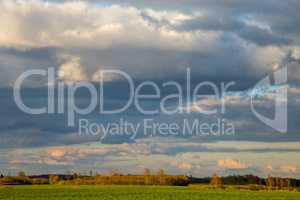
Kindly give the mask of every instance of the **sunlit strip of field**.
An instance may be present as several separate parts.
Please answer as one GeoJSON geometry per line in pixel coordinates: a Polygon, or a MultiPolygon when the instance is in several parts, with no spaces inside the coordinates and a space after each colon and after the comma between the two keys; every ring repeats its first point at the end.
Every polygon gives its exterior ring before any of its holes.
{"type": "Polygon", "coordinates": [[[300,200],[300,193],[296,192],[289,192],[245,191],[235,191],[213,190],[208,190],[194,189],[190,187],[160,186],[2,186],[0,189],[0,200],[5,199],[10,200],[14,199],[23,200],[33,200],[37,199],[42,200],[65,200],[70,199],[75,200],[118,199],[122,200],[141,199],[151,199],[189,200],[194,199],[205,200],[209,199],[216,200],[246,200],[250,199],[261,200],[269,199],[282,200],[300,200]]]}

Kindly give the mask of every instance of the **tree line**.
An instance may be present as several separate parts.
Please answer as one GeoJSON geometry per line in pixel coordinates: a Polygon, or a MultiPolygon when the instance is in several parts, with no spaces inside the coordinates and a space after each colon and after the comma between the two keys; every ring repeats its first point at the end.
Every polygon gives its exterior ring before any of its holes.
{"type": "Polygon", "coordinates": [[[235,176],[230,176],[222,177],[215,175],[211,177],[203,178],[196,178],[183,175],[168,175],[161,169],[153,173],[148,169],[145,169],[143,175],[124,175],[113,170],[109,175],[105,175],[95,174],[91,171],[89,175],[82,175],[78,173],[71,173],[59,175],[60,174],[51,174],[35,176],[28,176],[23,172],[19,172],[17,176],[8,176],[0,175],[0,185],[39,185],[50,184],[54,185],[58,184],[63,185],[170,185],[185,186],[191,184],[202,184],[209,185],[214,188],[221,188],[225,186],[241,186],[241,188],[263,190],[263,189],[280,190],[284,189],[287,190],[300,187],[300,180],[288,178],[284,178],[268,176],[267,178],[262,178],[253,175],[235,176]]]}
{"type": "Polygon", "coordinates": [[[190,182],[187,176],[181,175],[166,175],[163,169],[158,170],[155,174],[151,174],[149,169],[145,169],[143,175],[125,175],[115,172],[114,172],[109,175],[102,175],[98,174],[86,176],[87,175],[81,175],[78,173],[74,173],[70,175],[60,175],[54,174],[35,176],[26,176],[24,172],[19,172],[17,176],[3,176],[0,179],[0,185],[33,185],[48,184],[73,185],[170,185],[185,186],[189,184],[190,182]]]}
{"type": "Polygon", "coordinates": [[[220,177],[216,175],[213,175],[209,180],[210,186],[220,188],[227,185],[235,186],[233,185],[245,186],[249,186],[247,187],[240,187],[243,188],[257,190],[261,190],[265,189],[272,190],[293,190],[291,189],[300,187],[300,180],[294,179],[269,176],[266,178],[262,178],[255,176],[251,175],[239,176],[234,176],[220,177]]]}

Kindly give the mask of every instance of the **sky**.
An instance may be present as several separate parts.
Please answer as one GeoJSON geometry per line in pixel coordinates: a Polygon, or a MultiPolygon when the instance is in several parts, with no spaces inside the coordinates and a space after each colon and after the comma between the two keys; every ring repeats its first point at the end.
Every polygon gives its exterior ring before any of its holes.
{"type": "MultiPolygon", "coordinates": [[[[83,1],[29,0],[0,0],[0,173],[13,174],[23,170],[29,174],[76,172],[87,173],[91,170],[101,173],[108,173],[113,170],[118,170],[124,173],[142,173],[145,167],[154,171],[160,168],[171,174],[186,174],[202,177],[217,173],[221,175],[238,174],[253,174],[265,177],[269,175],[300,178],[300,106],[300,2],[296,0],[246,0],[242,1],[234,0],[221,1],[217,0],[155,0],[151,1],[141,0],[87,0],[83,1]],[[49,103],[48,89],[55,89],[59,83],[65,84],[66,88],[85,82],[91,83],[97,90],[103,85],[105,89],[104,99],[100,100],[83,89],[79,89],[74,96],[75,104],[82,108],[88,106],[92,99],[96,99],[97,109],[102,103],[106,109],[118,108],[127,103],[129,96],[129,85],[127,80],[119,74],[101,74],[106,70],[119,70],[129,75],[135,86],[146,82],[158,85],[162,94],[160,98],[154,98],[141,101],[141,105],[148,109],[160,107],[163,97],[177,92],[178,88],[163,86],[166,82],[171,81],[181,84],[183,97],[181,103],[174,98],[165,102],[166,108],[178,110],[170,115],[160,110],[152,114],[141,113],[137,106],[133,103],[123,112],[114,114],[103,114],[96,109],[84,114],[75,113],[75,126],[69,126],[68,121],[70,117],[67,112],[61,113],[28,114],[21,110],[14,98],[14,89],[19,76],[31,70],[46,70],[54,68],[54,81],[50,83],[46,76],[31,76],[22,85],[22,100],[27,105],[36,109],[49,103]],[[133,128],[127,132],[123,129],[116,134],[105,134],[105,128],[113,123],[121,124],[123,120],[134,125],[143,124],[148,118],[153,123],[179,124],[180,128],[177,134],[158,134],[146,132],[140,128],[135,134],[133,128]],[[218,92],[223,85],[234,81],[234,85],[218,98],[204,97],[197,99],[189,99],[187,94],[189,83],[192,91],[197,88],[197,84],[207,82],[216,85],[218,92]],[[198,134],[195,130],[183,135],[186,122],[192,124],[195,120],[205,124],[222,127],[232,134],[198,134]],[[279,119],[271,128],[257,115],[276,116],[277,105],[286,107],[287,115],[280,113],[279,119]],[[82,133],[80,127],[82,120],[102,126],[99,134],[82,133]],[[287,69],[286,81],[276,85],[276,73],[282,69],[287,69]],[[255,86],[267,77],[270,77],[270,84],[255,86]],[[286,131],[276,129],[286,119],[286,131]],[[286,89],[287,97],[278,94],[282,87],[286,89]],[[220,109],[223,101],[226,101],[226,111],[220,109]],[[202,112],[216,109],[214,114],[206,114],[202,112]],[[253,113],[253,104],[258,113],[253,113]]],[[[200,93],[207,95],[213,94],[210,87],[202,87],[200,93]]],[[[151,87],[145,88],[141,93],[149,95],[156,91],[151,87]]],[[[54,97],[55,101],[66,96],[58,97],[56,90],[54,97]]]]}

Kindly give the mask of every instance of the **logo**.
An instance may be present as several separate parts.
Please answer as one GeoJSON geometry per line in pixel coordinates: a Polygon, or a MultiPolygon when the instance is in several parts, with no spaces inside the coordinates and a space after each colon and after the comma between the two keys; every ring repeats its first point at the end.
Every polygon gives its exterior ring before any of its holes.
{"type": "Polygon", "coordinates": [[[285,67],[275,72],[274,73],[274,87],[272,87],[269,75],[257,83],[251,93],[251,109],[255,116],[261,121],[268,126],[282,133],[286,133],[287,131],[287,88],[284,84],[288,83],[287,82],[287,67],[285,67]],[[257,95],[257,91],[266,89],[267,88],[275,88],[271,90],[272,94],[274,94],[275,108],[275,114],[273,119],[267,117],[257,112],[254,106],[254,99],[257,95]]]}
{"type": "MultiPolygon", "coordinates": [[[[239,94],[230,95],[229,88],[235,84],[235,82],[221,83],[220,87],[213,83],[208,81],[200,82],[193,88],[191,87],[190,70],[188,67],[186,74],[186,83],[182,86],[180,83],[173,81],[166,82],[161,85],[151,81],[147,81],[137,84],[133,80],[127,73],[117,70],[105,70],[101,71],[100,77],[115,76],[121,77],[129,84],[128,96],[122,103],[118,103],[117,108],[113,107],[108,109],[104,106],[105,102],[109,100],[104,98],[106,90],[103,81],[96,83],[85,81],[71,83],[66,83],[57,79],[54,67],[47,70],[31,70],[23,73],[16,81],[14,88],[14,99],[17,105],[23,112],[34,115],[49,114],[66,114],[68,127],[74,127],[78,116],[83,116],[95,112],[95,111],[102,115],[122,114],[129,109],[137,110],[139,114],[144,117],[148,116],[161,115],[183,114],[186,118],[192,118],[185,115],[195,113],[205,115],[210,115],[222,119],[222,113],[224,116],[226,109],[226,105],[230,106],[233,104],[245,103],[239,94]],[[39,108],[33,108],[26,106],[21,96],[21,90],[24,80],[34,75],[37,75],[48,79],[48,99],[47,104],[39,108]],[[87,99],[88,104],[83,107],[78,105],[76,94],[80,89],[84,89],[88,91],[91,97],[87,99]],[[178,91],[167,95],[163,95],[163,88],[173,86],[178,91]],[[214,93],[208,95],[201,92],[203,88],[210,88],[214,93]],[[145,100],[156,102],[153,107],[145,105],[145,100]],[[141,92],[146,87],[152,89],[151,94],[141,92]]],[[[262,122],[273,129],[282,133],[287,133],[287,69],[286,67],[274,72],[274,84],[271,84],[271,80],[269,76],[259,81],[251,91],[247,91],[247,95],[251,101],[245,101],[250,104],[252,113],[262,122]],[[266,95],[267,99],[262,100],[274,100],[275,104],[275,114],[274,118],[270,118],[258,112],[254,105],[258,102],[256,96],[266,95]]],[[[89,130],[89,132],[99,132],[104,133],[113,126],[113,130],[124,130],[124,128],[136,127],[126,122],[119,125],[108,126],[93,123],[89,126],[85,123],[85,130],[89,130]]],[[[215,123],[208,125],[204,122],[202,123],[195,123],[191,126],[199,128],[189,128],[191,133],[200,132],[204,129],[210,132],[215,132],[216,127],[215,123]]],[[[153,131],[159,127],[159,132],[166,127],[172,127],[171,133],[175,127],[164,123],[162,126],[155,124],[153,131]]],[[[223,125],[228,123],[217,123],[218,130],[225,130],[223,125]]],[[[260,112],[265,109],[259,109],[260,112]]],[[[137,131],[140,128],[136,126],[137,131]]],[[[264,105],[267,101],[263,101],[264,105]]],[[[183,132],[182,130],[177,132],[183,132]]]]}

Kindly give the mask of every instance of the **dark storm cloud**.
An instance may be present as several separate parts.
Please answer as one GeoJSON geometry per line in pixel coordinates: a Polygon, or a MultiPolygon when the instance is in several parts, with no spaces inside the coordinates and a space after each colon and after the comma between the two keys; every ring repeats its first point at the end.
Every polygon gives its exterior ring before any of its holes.
{"type": "Polygon", "coordinates": [[[179,29],[184,30],[182,31],[197,30],[223,31],[232,33],[237,35],[246,40],[263,46],[266,45],[286,45],[291,44],[292,40],[288,38],[286,38],[279,34],[272,33],[270,30],[261,28],[257,26],[252,25],[248,25],[244,22],[238,19],[231,17],[221,17],[213,15],[214,16],[207,16],[201,17],[183,22],[179,29]]]}
{"type": "MultiPolygon", "coordinates": [[[[112,115],[102,115],[96,110],[87,115],[76,115],[76,123],[79,118],[87,119],[91,122],[106,124],[113,122],[118,122],[121,117],[135,124],[141,123],[143,119],[151,117],[157,122],[172,123],[176,123],[182,125],[184,119],[191,121],[198,119],[203,123],[215,123],[218,117],[225,118],[230,122],[241,124],[235,126],[236,136],[199,137],[199,143],[204,142],[229,141],[246,141],[283,142],[300,141],[298,120],[300,111],[298,107],[299,95],[292,93],[289,97],[288,133],[284,134],[276,133],[273,129],[268,127],[254,117],[250,109],[250,105],[244,105],[244,102],[226,106],[226,113],[222,115],[206,115],[198,113],[166,115],[162,114],[150,116],[144,115],[138,112],[134,107],[130,107],[127,111],[120,114],[112,115]]],[[[1,148],[49,146],[60,145],[82,144],[88,142],[100,141],[101,135],[91,136],[93,135],[79,135],[77,126],[71,128],[67,126],[67,114],[54,114],[32,115],[23,113],[16,105],[13,99],[11,90],[1,89],[0,108],[0,126],[1,148]]],[[[26,89],[23,96],[26,105],[33,106],[43,106],[47,105],[47,100],[46,89],[26,89]]],[[[102,143],[111,144],[129,143],[136,142],[127,135],[109,135],[103,140],[101,140],[102,143]]],[[[124,105],[125,100],[120,97],[108,94],[108,98],[105,105],[109,107],[124,105]]],[[[90,101],[89,96],[83,92],[79,92],[76,101],[77,105],[85,107],[90,101]]],[[[266,105],[258,107],[259,111],[265,115],[271,114],[270,106],[270,102],[266,102],[266,105]]],[[[265,148],[260,150],[250,149],[247,151],[257,153],[275,151],[270,149],[265,148]]],[[[178,134],[177,138],[184,138],[196,141],[193,135],[184,135],[178,134]]],[[[113,85],[110,88],[111,93],[119,93],[120,87],[113,85]]],[[[151,135],[145,135],[142,131],[137,134],[136,139],[151,137],[151,135]]],[[[154,107],[159,106],[159,102],[154,101],[149,104],[154,107]]],[[[227,152],[233,152],[235,149],[222,149],[227,152]]],[[[206,149],[198,149],[198,151],[210,151],[206,149]]],[[[288,152],[289,150],[275,150],[288,152]]],[[[290,150],[292,152],[297,150],[290,150]]]]}
{"type": "Polygon", "coordinates": [[[36,60],[41,60],[43,61],[52,60],[50,59],[55,60],[56,58],[56,49],[52,48],[33,48],[27,49],[21,50],[23,49],[7,48],[0,48],[0,53],[3,54],[13,55],[19,58],[29,59],[36,60]]]}
{"type": "Polygon", "coordinates": [[[247,40],[253,41],[260,45],[265,45],[290,44],[293,39],[286,36],[287,35],[292,35],[295,37],[300,31],[299,13],[300,5],[299,1],[295,0],[279,1],[281,0],[268,0],[264,1],[254,0],[238,1],[230,0],[226,1],[210,0],[193,0],[183,1],[177,0],[173,1],[169,0],[155,1],[143,1],[129,0],[125,1],[111,0],[105,1],[93,0],[89,2],[95,3],[108,2],[145,8],[151,8],[161,10],[181,10],[187,13],[192,13],[195,11],[200,11],[213,17],[205,17],[200,19],[192,20],[186,24],[183,24],[182,28],[193,29],[199,28],[223,31],[235,32],[242,37],[247,40]],[[271,32],[257,27],[250,27],[238,21],[242,18],[246,18],[256,20],[262,23],[268,24],[271,28],[271,32]]]}
{"type": "MultiPolygon", "coordinates": [[[[0,87],[12,87],[16,80],[21,74],[27,70],[34,69],[46,69],[50,67],[57,67],[57,57],[56,59],[57,50],[52,48],[31,48],[27,49],[5,48],[0,48],[0,87]]],[[[41,86],[46,83],[44,79],[44,83],[38,82],[40,83],[31,83],[36,86],[41,86]]]]}
{"type": "MultiPolygon", "coordinates": [[[[289,74],[295,82],[299,81],[299,58],[295,57],[293,48],[299,47],[299,1],[293,0],[284,1],[278,0],[269,0],[263,1],[255,0],[247,1],[191,0],[183,1],[179,0],[129,1],[109,0],[105,1],[93,0],[90,5],[72,5],[77,8],[73,10],[68,7],[59,7],[71,11],[58,16],[57,7],[43,7],[39,3],[30,9],[33,13],[26,17],[13,16],[25,25],[19,28],[21,37],[14,40],[8,37],[9,43],[3,42],[3,46],[0,50],[0,87],[12,86],[14,82],[21,73],[29,69],[45,69],[52,66],[58,69],[70,58],[74,57],[79,60],[78,66],[90,79],[98,69],[120,69],[128,73],[138,82],[148,80],[160,83],[171,80],[185,84],[186,67],[192,68],[192,85],[204,81],[210,81],[217,83],[235,81],[237,86],[233,90],[245,90],[250,88],[259,80],[273,72],[273,65],[291,64],[289,74]],[[13,44],[19,41],[31,44],[26,47],[13,44]],[[126,29],[123,35],[112,36],[120,31],[119,27],[126,29]],[[102,35],[97,35],[102,29],[113,32],[102,35]],[[95,11],[94,8],[107,8],[107,10],[95,11]],[[121,5],[110,10],[112,4],[121,5]],[[197,39],[198,30],[202,33],[197,39]],[[61,33],[69,35],[66,39],[61,33]],[[108,41],[108,46],[101,44],[108,41]],[[72,36],[76,39],[69,41],[72,36]],[[92,37],[92,42],[87,38],[92,37]],[[48,37],[46,41],[41,40],[48,37]],[[93,38],[94,33],[97,37],[93,38]]],[[[18,109],[13,101],[12,92],[0,89],[0,134],[2,147],[25,147],[83,143],[99,139],[94,137],[82,138],[76,133],[77,129],[66,127],[66,115],[51,115],[33,116],[24,114],[18,109]]],[[[265,126],[252,116],[250,110],[239,106],[231,106],[225,117],[235,121],[243,121],[248,122],[237,129],[237,137],[230,138],[206,139],[210,141],[219,140],[235,140],[282,141],[299,140],[298,134],[299,128],[299,103],[296,95],[289,105],[289,134],[281,137],[273,136],[273,130],[265,126]],[[272,136],[259,136],[262,133],[266,133],[272,136]],[[251,132],[248,136],[244,131],[251,132]]],[[[104,122],[114,121],[122,116],[136,122],[146,117],[132,109],[124,114],[105,118],[94,111],[85,117],[93,121],[104,122]]],[[[113,107],[123,101],[127,94],[126,89],[120,87],[123,83],[113,81],[108,88],[109,106],[113,107]]],[[[39,106],[47,103],[47,97],[45,87],[25,90],[24,99],[31,105],[39,106]]],[[[172,117],[160,115],[154,117],[161,121],[180,121],[183,117],[192,118],[200,118],[206,121],[211,121],[213,117],[204,117],[197,114],[192,114],[188,116],[177,115],[172,117]]],[[[108,138],[103,142],[110,143],[133,142],[125,138],[108,138]]],[[[86,105],[90,100],[83,94],[79,94],[82,105],[86,105]]],[[[34,82],[34,86],[45,86],[45,80],[34,82]]],[[[61,6],[63,1],[49,1],[61,6]]],[[[261,110],[267,111],[268,107],[261,110]]]]}

